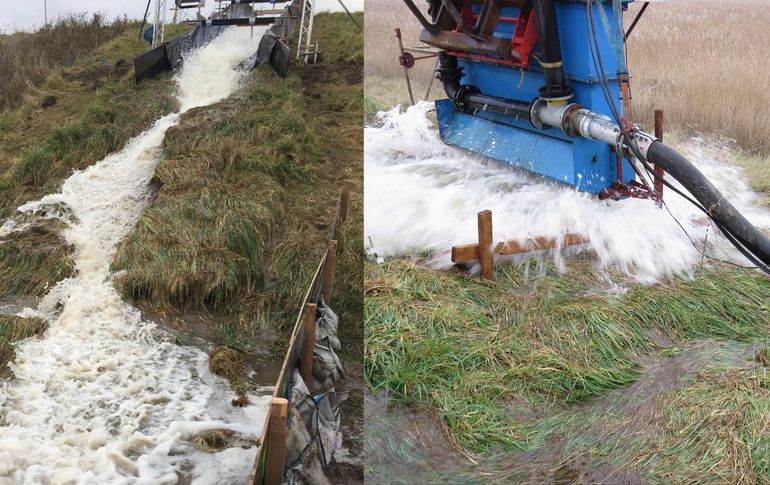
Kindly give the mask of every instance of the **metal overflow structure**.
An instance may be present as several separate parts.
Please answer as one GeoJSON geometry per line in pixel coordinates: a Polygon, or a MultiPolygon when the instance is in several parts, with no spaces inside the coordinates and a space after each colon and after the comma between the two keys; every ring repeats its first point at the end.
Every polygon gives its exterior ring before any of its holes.
{"type": "MultiPolygon", "coordinates": [[[[323,392],[313,393],[319,377],[319,362],[326,347],[316,325],[324,320],[323,308],[329,313],[337,256],[338,241],[341,237],[342,228],[347,218],[350,190],[345,186],[341,192],[333,225],[325,253],[299,306],[298,313],[274,390],[250,476],[249,485],[279,485],[283,482],[288,470],[307,457],[309,448],[317,443],[320,449],[321,463],[314,467],[305,464],[304,468],[322,473],[327,464],[325,457],[333,456],[334,450],[324,450],[323,441],[318,434],[320,404],[331,392],[327,389],[323,392]],[[292,427],[301,426],[302,417],[296,408],[312,400],[310,422],[311,433],[316,433],[303,449],[297,449],[298,440],[291,437],[292,427]],[[303,389],[300,394],[308,399],[292,399],[297,388],[303,389]],[[288,457],[294,457],[294,465],[288,462],[288,457]]],[[[337,407],[344,398],[337,400],[337,407]]]]}
{"type": "Polygon", "coordinates": [[[153,29],[153,34],[151,46],[154,48],[163,43],[165,38],[165,24],[167,8],[166,0],[156,0],[155,9],[153,29]]]}
{"type": "MultiPolygon", "coordinates": [[[[315,11],[313,0],[221,0],[219,8],[206,17],[200,16],[200,11],[205,5],[204,1],[174,0],[174,18],[179,9],[198,9],[197,19],[185,21],[196,26],[189,34],[165,41],[167,0],[155,0],[152,48],[134,59],[136,81],[156,75],[161,72],[177,68],[183,61],[183,53],[206,44],[229,26],[251,27],[258,26],[271,26],[263,35],[258,50],[246,64],[251,70],[264,63],[269,63],[282,78],[288,74],[289,54],[288,40],[298,27],[300,32],[297,50],[297,58],[304,56],[307,63],[317,61],[320,53],[317,43],[312,43],[312,34],[315,11]]],[[[146,18],[152,0],[148,0],[146,18]]]]}

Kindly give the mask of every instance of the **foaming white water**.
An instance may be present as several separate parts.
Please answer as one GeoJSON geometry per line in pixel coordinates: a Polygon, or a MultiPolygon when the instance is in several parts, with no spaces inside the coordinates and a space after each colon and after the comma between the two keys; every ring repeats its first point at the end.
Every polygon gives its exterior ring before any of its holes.
{"type": "MultiPolygon", "coordinates": [[[[255,436],[260,433],[269,396],[251,396],[252,406],[234,409],[229,402],[233,397],[225,381],[208,373],[206,354],[195,348],[175,345],[150,322],[143,321],[138,310],[123,302],[113,284],[109,268],[119,242],[137,222],[148,200],[150,180],[160,157],[164,133],[179,120],[180,112],[160,118],[150,129],[128,142],[125,148],[66,180],[60,192],[22,206],[19,211],[44,211],[49,207],[67,207],[65,238],[75,249],[76,275],[57,284],[35,310],[27,309],[22,314],[46,317],[51,325],[43,337],[19,343],[13,379],[0,386],[0,483],[157,484],[176,483],[180,469],[193,476],[197,483],[245,482],[254,457],[254,449],[222,452],[211,457],[197,452],[189,439],[203,430],[224,428],[255,436]]],[[[243,74],[234,68],[256,50],[260,35],[251,39],[249,29],[230,28],[207,46],[190,55],[177,78],[182,111],[215,102],[232,94],[243,74]]]]}
{"type": "MultiPolygon", "coordinates": [[[[371,238],[380,254],[393,255],[430,248],[440,253],[433,263],[441,268],[450,264],[448,250],[452,245],[477,242],[476,213],[485,209],[493,210],[494,241],[542,236],[558,237],[566,232],[576,232],[589,237],[600,266],[627,274],[642,282],[653,282],[668,276],[687,273],[701,261],[701,255],[667,211],[645,200],[601,201],[595,197],[510,167],[445,145],[427,116],[433,104],[423,102],[402,112],[397,108],[380,114],[380,125],[365,128],[365,235],[371,238]]],[[[770,228],[770,212],[756,205],[756,196],[747,185],[740,171],[726,161],[728,150],[694,138],[679,148],[750,221],[762,228],[770,228]]],[[[708,226],[699,211],[668,189],[665,197],[669,208],[696,242],[705,240],[708,226]]],[[[718,244],[709,248],[709,254],[720,257],[738,258],[729,248],[718,244]]],[[[708,228],[710,245],[715,239],[713,228],[708,228]]]]}

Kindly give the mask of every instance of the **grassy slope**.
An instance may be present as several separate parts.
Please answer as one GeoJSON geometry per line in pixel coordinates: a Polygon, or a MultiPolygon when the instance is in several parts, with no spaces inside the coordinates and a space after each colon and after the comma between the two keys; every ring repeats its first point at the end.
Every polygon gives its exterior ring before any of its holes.
{"type": "MultiPolygon", "coordinates": [[[[121,24],[123,33],[89,51],[81,51],[77,61],[70,67],[48,67],[46,79],[33,84],[33,78],[28,79],[16,102],[0,111],[0,217],[8,217],[22,204],[58,190],[62,182],[76,169],[83,169],[123,146],[127,140],[145,130],[153,120],[174,109],[173,84],[169,74],[137,85],[133,80],[132,57],[148,48],[145,42],[138,40],[132,24],[121,24]],[[54,105],[43,108],[45,99],[54,105]]],[[[0,297],[19,296],[42,296],[51,285],[70,274],[72,269],[68,248],[57,234],[61,228],[57,224],[33,217],[26,221],[32,223],[28,230],[10,234],[0,242],[0,297]]],[[[51,37],[51,32],[23,34],[29,43],[38,44],[34,36],[51,37]]],[[[87,29],[77,24],[68,25],[74,36],[87,29]]],[[[60,38],[67,33],[58,32],[60,38]]]]}
{"type": "Polygon", "coordinates": [[[322,14],[317,17],[315,34],[323,49],[324,61],[316,65],[293,64],[287,79],[280,79],[267,65],[250,74],[243,88],[232,99],[187,113],[178,126],[168,132],[165,143],[166,157],[155,172],[162,185],[159,195],[144,214],[136,229],[122,242],[114,263],[115,270],[126,270],[121,279],[125,296],[156,314],[175,314],[189,310],[208,312],[217,341],[244,348],[268,331],[287,330],[293,323],[302,296],[323,253],[342,183],[354,183],[350,221],[345,231],[336,289],[336,307],[348,327],[360,320],[361,146],[361,65],[363,61],[360,35],[342,14],[322,14]]]}
{"type": "MultiPolygon", "coordinates": [[[[427,403],[439,409],[449,427],[463,445],[481,454],[510,449],[542,454],[556,445],[561,455],[552,466],[579,455],[591,462],[608,462],[620,468],[638,467],[644,476],[655,481],[703,479],[718,473],[728,478],[737,466],[749,481],[769,481],[768,442],[762,425],[770,416],[770,390],[766,367],[746,357],[739,368],[699,366],[682,384],[664,395],[653,407],[661,427],[642,428],[633,440],[619,432],[634,416],[615,409],[597,411],[584,406],[636,380],[651,356],[664,359],[704,340],[761,342],[768,338],[770,282],[757,272],[716,269],[707,270],[691,282],[678,281],[652,286],[633,286],[625,295],[615,298],[590,290],[598,279],[587,262],[573,261],[566,276],[557,275],[552,268],[537,277],[534,267],[501,265],[497,269],[498,281],[492,285],[456,272],[435,272],[395,260],[381,267],[368,265],[367,274],[365,370],[368,386],[408,400],[427,403]]],[[[523,471],[514,466],[512,477],[523,471]]]]}
{"type": "Polygon", "coordinates": [[[0,110],[0,216],[8,216],[18,205],[57,190],[61,183],[73,170],[87,167],[123,146],[127,140],[145,130],[156,119],[174,108],[173,83],[168,75],[137,84],[133,80],[132,57],[147,49],[147,44],[137,38],[136,31],[130,29],[88,54],[74,66],[55,70],[39,86],[31,88],[24,96],[23,102],[17,108],[0,110]],[[42,101],[52,96],[56,98],[55,105],[47,108],[42,107],[42,101]]]}
{"type": "MultiPolygon", "coordinates": [[[[301,301],[325,249],[335,215],[340,188],[346,183],[352,186],[349,217],[338,244],[338,259],[332,306],[341,319],[339,329],[350,397],[342,409],[346,446],[357,453],[363,426],[361,376],[363,338],[361,290],[362,280],[362,91],[363,50],[361,34],[344,14],[318,14],[313,33],[323,52],[323,60],[314,66],[292,61],[288,78],[282,80],[266,65],[255,70],[232,99],[186,113],[178,126],[166,133],[165,156],[155,173],[163,187],[134,230],[121,244],[114,263],[126,299],[183,330],[203,336],[220,344],[214,351],[219,356],[226,346],[260,353],[271,337],[276,337],[271,348],[275,357],[286,352],[286,332],[292,328],[301,301]]],[[[225,373],[235,390],[243,390],[243,381],[225,373]]]]}
{"type": "MultiPolygon", "coordinates": [[[[153,120],[174,108],[173,83],[168,75],[138,85],[133,82],[132,56],[147,50],[147,45],[136,37],[135,23],[119,22],[107,26],[99,20],[66,19],[53,27],[39,32],[0,36],[0,65],[3,81],[0,97],[0,218],[9,217],[19,205],[56,191],[74,169],[83,169],[119,148],[130,138],[145,130],[153,120]],[[44,99],[50,106],[43,108],[44,99]]],[[[41,297],[58,281],[70,275],[73,269],[69,248],[60,234],[63,224],[32,215],[24,218],[29,225],[23,230],[11,233],[0,239],[0,298],[41,297]]],[[[20,339],[18,332],[11,335],[0,321],[0,375],[7,372],[6,361],[13,359],[13,341],[20,339]]]]}

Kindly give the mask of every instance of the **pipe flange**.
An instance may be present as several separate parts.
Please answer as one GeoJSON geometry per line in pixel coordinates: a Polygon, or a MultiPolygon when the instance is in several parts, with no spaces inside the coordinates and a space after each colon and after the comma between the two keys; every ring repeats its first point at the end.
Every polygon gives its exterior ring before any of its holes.
{"type": "Polygon", "coordinates": [[[529,117],[531,124],[536,128],[540,130],[544,130],[548,128],[541,120],[539,112],[543,107],[547,106],[547,102],[540,98],[536,98],[530,105],[529,117]]]}
{"type": "Polygon", "coordinates": [[[544,86],[538,89],[539,99],[551,103],[558,102],[565,103],[569,101],[569,100],[573,98],[574,94],[570,86],[564,86],[564,90],[556,93],[548,93],[548,89],[544,86]]]}
{"type": "Polygon", "coordinates": [[[457,109],[460,111],[466,112],[467,104],[465,101],[468,96],[473,95],[481,94],[481,90],[477,87],[472,85],[462,85],[456,92],[453,101],[457,109]]]}
{"type": "Polygon", "coordinates": [[[573,123],[573,115],[578,111],[585,108],[583,106],[577,103],[569,104],[565,110],[562,117],[562,123],[561,127],[565,134],[571,137],[576,137],[580,134],[577,128],[573,123]]]}

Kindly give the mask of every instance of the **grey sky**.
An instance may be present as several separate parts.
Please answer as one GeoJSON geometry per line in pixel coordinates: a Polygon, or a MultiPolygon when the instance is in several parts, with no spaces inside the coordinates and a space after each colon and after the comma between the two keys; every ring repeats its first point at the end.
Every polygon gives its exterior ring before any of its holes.
{"type": "MultiPolygon", "coordinates": [[[[110,18],[126,15],[130,18],[142,19],[148,0],[47,0],[49,21],[66,14],[85,12],[89,13],[102,12],[110,18]]],[[[34,30],[43,25],[44,13],[44,0],[0,0],[0,30],[4,31],[13,30],[34,30]]],[[[317,0],[317,11],[341,10],[338,0],[317,0]]],[[[363,10],[363,0],[342,0],[349,10],[363,10]]],[[[207,10],[213,9],[216,5],[215,0],[207,0],[207,10]]],[[[169,6],[173,5],[173,0],[166,0],[169,6]]],[[[170,12],[167,19],[171,20],[170,12]]]]}

